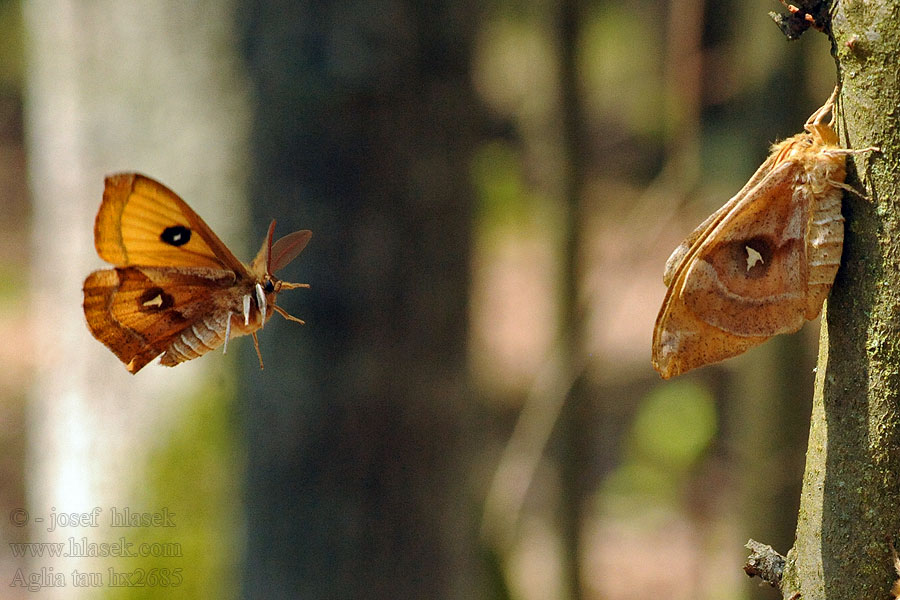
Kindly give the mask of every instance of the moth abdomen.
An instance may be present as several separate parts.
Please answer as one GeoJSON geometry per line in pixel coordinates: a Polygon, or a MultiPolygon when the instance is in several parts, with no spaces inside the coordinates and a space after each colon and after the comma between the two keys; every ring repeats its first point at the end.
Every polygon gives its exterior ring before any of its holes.
{"type": "Polygon", "coordinates": [[[844,236],[844,219],[841,213],[842,188],[832,186],[819,195],[812,212],[807,237],[808,297],[806,319],[814,319],[819,315],[825,299],[829,294],[840,265],[844,236]]]}
{"type": "Polygon", "coordinates": [[[207,316],[181,331],[166,349],[160,360],[160,364],[167,366],[174,366],[182,362],[196,358],[216,349],[224,343],[226,337],[227,319],[232,315],[226,312],[222,312],[207,316]]]}

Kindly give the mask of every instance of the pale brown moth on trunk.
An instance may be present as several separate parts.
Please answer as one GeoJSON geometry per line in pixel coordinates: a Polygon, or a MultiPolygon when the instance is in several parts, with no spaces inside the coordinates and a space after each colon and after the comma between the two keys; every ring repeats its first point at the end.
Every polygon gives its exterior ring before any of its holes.
{"type": "Polygon", "coordinates": [[[301,253],[311,237],[310,230],[295,231],[272,243],[275,221],[271,223],[259,253],[249,266],[240,262],[203,221],[180,197],[159,182],[136,173],[122,173],[106,177],[103,199],[95,221],[95,246],[99,256],[117,268],[92,272],[84,282],[84,310],[89,330],[123,362],[133,375],[161,353],[160,365],[173,366],[200,356],[227,343],[230,337],[252,334],[261,369],[263,364],[256,333],[276,311],[288,320],[304,323],[274,304],[279,291],[309,286],[281,281],[273,275],[301,253]]]}
{"type": "Polygon", "coordinates": [[[805,321],[818,317],[839,268],[843,241],[842,190],[846,189],[846,155],[878,149],[843,150],[834,129],[834,106],[840,88],[836,88],[826,103],[809,117],[803,132],[774,145],[769,157],[735,196],[708,218],[672,253],[665,266],[664,281],[668,288],[654,328],[651,363],[664,379],[737,355],[775,335],[797,331],[805,321]]]}

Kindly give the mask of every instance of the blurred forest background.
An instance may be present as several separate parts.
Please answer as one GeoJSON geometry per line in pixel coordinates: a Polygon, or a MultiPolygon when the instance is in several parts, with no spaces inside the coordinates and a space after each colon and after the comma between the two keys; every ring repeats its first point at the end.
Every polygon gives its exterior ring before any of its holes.
{"type": "Polygon", "coordinates": [[[750,536],[786,552],[792,544],[807,434],[817,325],[775,340],[736,359],[663,383],[649,365],[651,328],[664,294],[661,275],[668,254],[699,222],[736,192],[767,155],[769,143],[795,133],[832,90],[836,76],[827,38],[815,31],[789,43],[766,13],[783,7],[776,1],[561,0],[292,2],[0,0],[0,390],[0,515],[27,508],[31,522],[0,519],[0,598],[38,597],[634,599],[775,598],[741,572],[750,536]],[[312,286],[280,296],[279,304],[308,322],[302,327],[274,318],[260,335],[264,372],[247,340],[172,370],[152,365],[134,377],[85,329],[80,283],[102,263],[93,250],[92,227],[106,174],[126,170],[145,172],[181,194],[241,258],[250,258],[272,217],[280,232],[312,228],[313,242],[283,276],[312,286]],[[180,553],[137,558],[17,556],[8,543],[122,539],[176,547],[180,553]],[[95,507],[174,512],[176,527],[78,528],[50,531],[32,520],[55,512],[89,512],[95,507]],[[134,588],[109,586],[110,571],[180,569],[181,577],[134,588]],[[68,584],[33,594],[11,581],[51,569],[68,584]],[[101,573],[93,587],[74,587],[72,570],[101,573]]]}

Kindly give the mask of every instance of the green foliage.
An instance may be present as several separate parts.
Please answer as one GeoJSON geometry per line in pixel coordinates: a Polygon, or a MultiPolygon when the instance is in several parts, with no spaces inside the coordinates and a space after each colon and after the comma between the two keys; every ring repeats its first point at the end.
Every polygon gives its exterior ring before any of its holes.
{"type": "Polygon", "coordinates": [[[0,263],[0,309],[5,305],[13,304],[20,300],[24,299],[28,291],[28,285],[22,269],[15,265],[0,263]]]}
{"type": "Polygon", "coordinates": [[[633,516],[639,506],[642,512],[654,508],[676,508],[680,500],[682,488],[689,472],[700,460],[716,435],[716,412],[712,394],[704,387],[687,380],[670,382],[656,387],[642,401],[626,440],[626,452],[623,462],[605,481],[599,498],[607,512],[633,516]]]}
{"type": "Polygon", "coordinates": [[[0,0],[0,89],[17,89],[21,87],[24,68],[23,47],[23,32],[20,3],[12,0],[0,0]]]}
{"type": "Polygon", "coordinates": [[[665,97],[663,71],[664,54],[660,45],[660,38],[656,30],[657,22],[635,8],[610,3],[604,5],[588,18],[582,37],[581,69],[587,107],[603,121],[610,121],[625,126],[634,134],[645,135],[659,132],[664,122],[665,97]]]}
{"type": "Polygon", "coordinates": [[[476,221],[483,230],[491,231],[497,228],[510,225],[521,226],[527,223],[535,207],[536,201],[526,184],[522,167],[522,158],[516,148],[507,142],[493,141],[483,145],[476,150],[471,162],[471,171],[478,198],[478,216],[476,221]]]}
{"type": "Polygon", "coordinates": [[[696,462],[711,442],[716,430],[716,415],[712,396],[708,389],[689,381],[675,381],[656,387],[644,400],[632,427],[630,443],[633,451],[664,468],[683,472],[696,462]]]}
{"type": "Polygon", "coordinates": [[[146,479],[132,497],[137,499],[128,506],[133,511],[157,512],[164,508],[173,514],[174,527],[144,527],[123,529],[129,542],[169,545],[180,550],[180,556],[115,559],[109,562],[118,572],[142,569],[148,578],[155,568],[159,574],[166,568],[170,579],[175,569],[180,569],[181,581],[177,586],[160,582],[142,587],[104,587],[105,598],[126,599],[166,597],[171,598],[237,598],[240,541],[243,533],[239,490],[241,459],[234,440],[240,439],[230,418],[232,392],[224,386],[186,401],[180,427],[171,432],[170,438],[159,441],[158,452],[150,456],[146,479]]]}

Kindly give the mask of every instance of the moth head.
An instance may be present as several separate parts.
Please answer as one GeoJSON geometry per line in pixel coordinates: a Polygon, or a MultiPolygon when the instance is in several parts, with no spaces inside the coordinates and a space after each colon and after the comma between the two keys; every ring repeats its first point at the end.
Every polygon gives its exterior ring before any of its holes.
{"type": "Polygon", "coordinates": [[[273,276],[265,275],[262,279],[254,283],[250,292],[243,296],[243,316],[245,325],[249,325],[253,317],[255,307],[260,316],[259,327],[264,326],[267,320],[274,314],[273,309],[278,312],[282,312],[275,304],[277,294],[283,289],[290,289],[296,287],[308,287],[308,284],[294,284],[281,281],[273,276]]]}
{"type": "Polygon", "coordinates": [[[839,93],[840,87],[837,85],[826,103],[811,115],[804,126],[805,131],[811,135],[817,144],[828,146],[839,146],[839,138],[834,130],[834,126],[836,121],[835,106],[839,93]],[[826,119],[830,114],[830,118],[827,122],[826,119]]]}
{"type": "Polygon", "coordinates": [[[282,281],[274,274],[286,266],[296,258],[305,247],[313,234],[308,230],[299,230],[282,237],[273,243],[274,230],[276,222],[272,220],[262,246],[252,264],[250,269],[257,279],[254,289],[255,302],[262,316],[263,325],[272,313],[268,312],[270,308],[277,312],[289,320],[302,321],[288,314],[275,304],[276,295],[283,289],[291,289],[309,287],[308,285],[282,281]]]}

